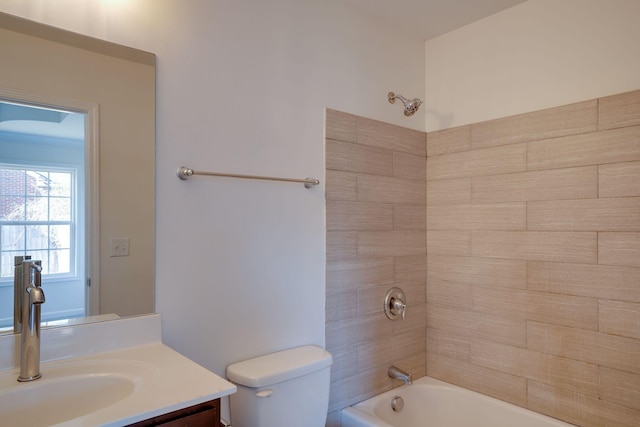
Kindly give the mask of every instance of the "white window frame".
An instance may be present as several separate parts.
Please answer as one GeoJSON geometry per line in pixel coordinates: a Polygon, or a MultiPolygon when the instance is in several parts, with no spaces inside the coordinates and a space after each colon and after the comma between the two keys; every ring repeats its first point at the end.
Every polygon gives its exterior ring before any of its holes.
{"type": "MultiPolygon", "coordinates": [[[[65,166],[55,162],[50,163],[36,161],[32,162],[0,163],[0,169],[8,169],[62,173],[69,173],[71,177],[71,208],[69,221],[56,221],[46,220],[30,221],[25,219],[21,220],[0,220],[0,225],[34,226],[70,225],[70,248],[69,272],[61,273],[42,273],[48,283],[54,283],[69,279],[76,280],[83,269],[78,270],[78,248],[82,246],[84,234],[78,228],[80,224],[84,223],[84,219],[79,217],[80,211],[80,206],[84,206],[82,195],[82,185],[79,181],[79,168],[73,164],[65,166]]],[[[30,251],[45,251],[50,254],[52,248],[26,248],[18,255],[28,255],[30,251]]],[[[0,277],[0,286],[13,286],[13,276],[8,277],[0,277]]],[[[15,196],[28,197],[26,187],[24,194],[15,196]]],[[[0,252],[17,252],[12,250],[0,250],[0,252]]],[[[45,198],[51,199],[50,195],[45,198]]],[[[47,260],[51,259],[49,254],[47,260]]]]}

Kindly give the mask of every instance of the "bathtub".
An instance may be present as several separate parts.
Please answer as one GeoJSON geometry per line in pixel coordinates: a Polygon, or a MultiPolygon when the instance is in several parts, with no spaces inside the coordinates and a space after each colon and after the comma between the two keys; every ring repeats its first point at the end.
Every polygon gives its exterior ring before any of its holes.
{"type": "Polygon", "coordinates": [[[565,427],[573,425],[475,392],[428,377],[423,377],[408,385],[404,385],[342,410],[342,427],[515,427],[565,427]],[[404,408],[396,413],[392,408],[392,400],[398,396],[404,401],[404,408]]]}

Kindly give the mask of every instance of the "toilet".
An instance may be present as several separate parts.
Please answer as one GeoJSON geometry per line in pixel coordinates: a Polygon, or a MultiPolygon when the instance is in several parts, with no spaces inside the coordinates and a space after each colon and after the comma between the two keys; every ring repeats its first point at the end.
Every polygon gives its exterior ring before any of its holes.
{"type": "Polygon", "coordinates": [[[331,354],[320,347],[308,345],[265,355],[229,365],[227,369],[227,378],[237,386],[237,392],[229,397],[232,427],[270,427],[279,426],[312,427],[325,427],[329,398],[331,354]]]}

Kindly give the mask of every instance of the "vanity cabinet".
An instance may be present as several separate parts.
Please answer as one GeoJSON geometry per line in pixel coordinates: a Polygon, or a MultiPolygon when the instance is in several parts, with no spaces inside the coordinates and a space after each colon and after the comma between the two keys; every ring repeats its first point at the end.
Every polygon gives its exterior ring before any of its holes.
{"type": "Polygon", "coordinates": [[[126,427],[217,427],[221,426],[220,419],[220,399],[215,400],[196,405],[166,414],[165,414],[132,424],[126,427]]]}

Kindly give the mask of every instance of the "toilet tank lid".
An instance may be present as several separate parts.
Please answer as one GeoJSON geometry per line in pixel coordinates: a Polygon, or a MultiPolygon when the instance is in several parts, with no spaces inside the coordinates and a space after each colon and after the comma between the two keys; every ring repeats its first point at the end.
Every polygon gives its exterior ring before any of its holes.
{"type": "Polygon", "coordinates": [[[320,347],[308,345],[265,355],[229,365],[227,369],[227,378],[234,383],[250,387],[261,387],[275,384],[314,372],[332,365],[332,357],[330,353],[320,347]]]}

